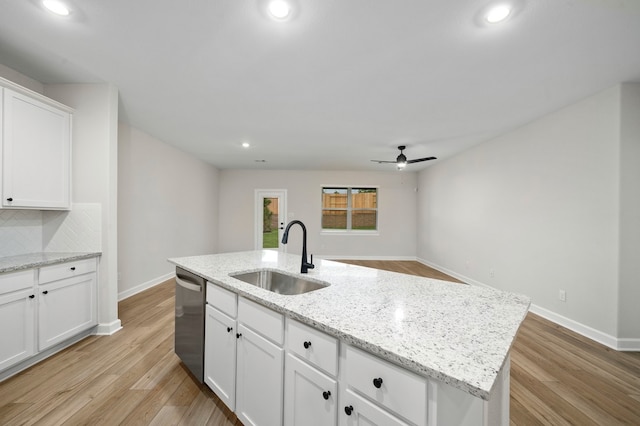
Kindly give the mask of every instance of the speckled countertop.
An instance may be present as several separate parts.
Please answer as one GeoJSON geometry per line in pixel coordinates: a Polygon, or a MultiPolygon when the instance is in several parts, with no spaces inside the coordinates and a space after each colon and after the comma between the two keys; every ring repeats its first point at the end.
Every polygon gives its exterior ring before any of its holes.
{"type": "Polygon", "coordinates": [[[39,252],[6,257],[0,257],[0,273],[12,272],[27,269],[31,269],[49,265],[84,259],[95,257],[102,254],[99,252],[39,252]]]}
{"type": "Polygon", "coordinates": [[[330,283],[328,287],[301,295],[289,296],[276,294],[230,277],[230,273],[247,272],[259,269],[274,269],[297,275],[300,271],[300,256],[266,250],[168,259],[170,262],[261,304],[326,332],[349,344],[356,346],[423,376],[433,378],[486,400],[490,399],[492,387],[512,346],[516,333],[528,310],[530,301],[528,297],[477,286],[459,284],[323,260],[315,259],[315,269],[310,270],[305,278],[330,283]]]}

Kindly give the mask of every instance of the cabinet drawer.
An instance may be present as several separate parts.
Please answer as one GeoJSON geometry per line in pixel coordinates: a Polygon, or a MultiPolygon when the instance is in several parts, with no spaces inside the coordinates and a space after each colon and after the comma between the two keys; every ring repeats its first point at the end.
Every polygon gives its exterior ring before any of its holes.
{"type": "Polygon", "coordinates": [[[348,390],[341,396],[341,403],[339,413],[340,418],[339,425],[344,426],[374,425],[397,426],[409,426],[408,424],[393,416],[381,408],[371,403],[367,400],[354,392],[348,390]]]}
{"type": "Polygon", "coordinates": [[[58,280],[76,276],[96,271],[96,261],[95,257],[90,259],[87,259],[53,265],[40,268],[38,284],[43,284],[58,280]]]}
{"type": "Polygon", "coordinates": [[[283,345],[284,335],[284,320],[281,314],[276,312],[256,303],[240,297],[238,305],[238,318],[240,322],[281,346],[283,345]]]}
{"type": "Polygon", "coordinates": [[[206,299],[207,303],[233,318],[237,317],[237,295],[231,291],[230,291],[210,282],[207,282],[207,288],[206,299]]]}
{"type": "Polygon", "coordinates": [[[0,274],[0,295],[23,289],[31,288],[34,284],[34,269],[2,274],[0,274]]]}
{"type": "Polygon", "coordinates": [[[337,339],[311,327],[294,320],[287,319],[287,349],[319,368],[334,376],[337,374],[338,347],[338,343],[337,339]]]}
{"type": "Polygon", "coordinates": [[[408,420],[418,425],[425,425],[427,417],[427,380],[421,377],[355,348],[346,346],[346,373],[347,385],[392,411],[404,417],[408,420]]]}

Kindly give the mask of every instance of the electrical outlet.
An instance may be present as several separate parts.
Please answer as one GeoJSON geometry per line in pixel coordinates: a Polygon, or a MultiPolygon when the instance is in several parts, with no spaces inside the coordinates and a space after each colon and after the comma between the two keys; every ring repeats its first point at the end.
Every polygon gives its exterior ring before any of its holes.
{"type": "Polygon", "coordinates": [[[566,291],[561,289],[560,291],[559,289],[559,293],[558,297],[560,301],[565,302],[566,302],[566,291]]]}

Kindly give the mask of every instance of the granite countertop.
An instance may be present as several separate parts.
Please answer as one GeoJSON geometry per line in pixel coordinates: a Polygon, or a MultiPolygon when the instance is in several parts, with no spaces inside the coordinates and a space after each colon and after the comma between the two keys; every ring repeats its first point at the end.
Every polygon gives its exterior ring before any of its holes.
{"type": "Polygon", "coordinates": [[[263,305],[324,331],[351,345],[358,347],[425,377],[433,378],[486,400],[490,399],[492,387],[509,353],[519,327],[526,315],[530,302],[528,297],[483,287],[454,283],[323,260],[315,259],[315,269],[310,270],[305,278],[330,283],[329,287],[299,295],[289,296],[276,294],[230,277],[230,273],[247,272],[263,269],[279,270],[292,274],[300,274],[301,256],[266,250],[168,259],[170,262],[263,305]]]}
{"type": "Polygon", "coordinates": [[[36,268],[49,265],[84,259],[100,256],[101,252],[39,252],[5,257],[0,257],[0,273],[3,273],[36,268]]]}

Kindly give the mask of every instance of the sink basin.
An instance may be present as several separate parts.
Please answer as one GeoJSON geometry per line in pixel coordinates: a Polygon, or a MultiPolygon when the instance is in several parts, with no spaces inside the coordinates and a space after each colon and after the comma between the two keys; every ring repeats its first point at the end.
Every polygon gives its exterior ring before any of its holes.
{"type": "Polygon", "coordinates": [[[329,284],[315,281],[311,281],[300,277],[284,274],[276,271],[268,270],[262,270],[253,272],[234,274],[230,274],[231,277],[238,279],[247,283],[267,290],[278,294],[287,295],[296,295],[305,293],[323,288],[329,286],[329,284]]]}

